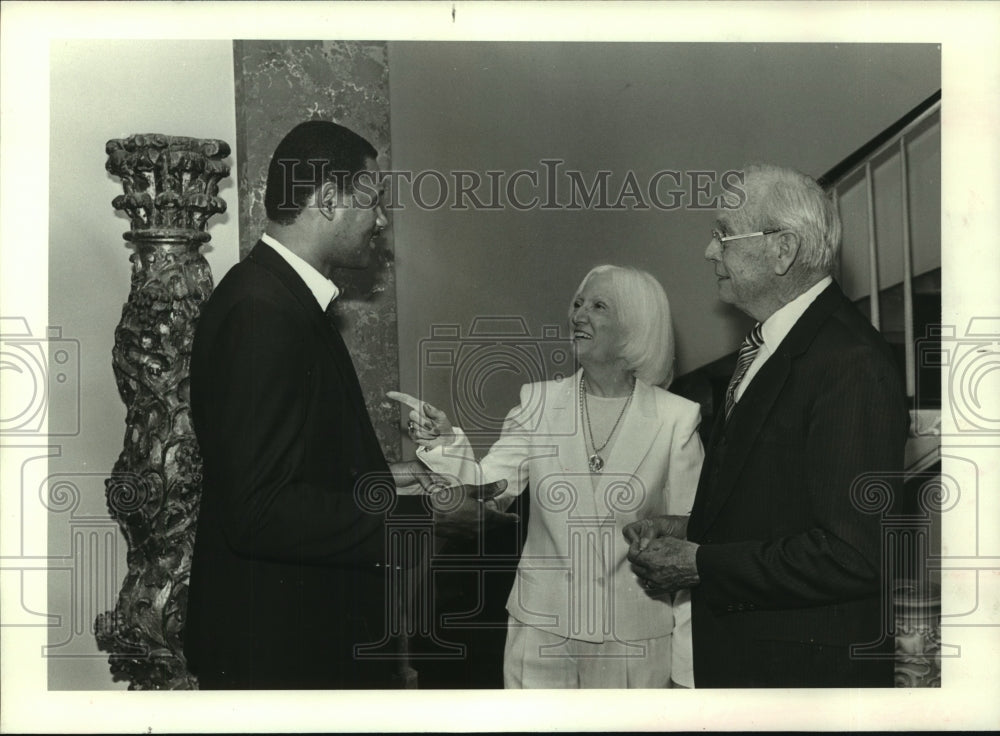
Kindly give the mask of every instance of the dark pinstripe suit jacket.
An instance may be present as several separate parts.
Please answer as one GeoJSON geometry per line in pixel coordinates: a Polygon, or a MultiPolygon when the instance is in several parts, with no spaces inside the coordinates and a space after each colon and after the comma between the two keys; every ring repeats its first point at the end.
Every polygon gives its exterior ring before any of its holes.
{"type": "Polygon", "coordinates": [[[197,327],[191,365],[191,402],[194,425],[204,461],[204,481],[191,576],[184,649],[192,671],[219,686],[263,688],[389,687],[393,663],[357,660],[353,646],[378,642],[386,632],[387,610],[384,591],[384,516],[361,509],[354,497],[355,483],[368,473],[388,473],[347,348],[300,277],[273,249],[259,242],[247,258],[229,270],[205,305],[197,327]]]}
{"type": "Polygon", "coordinates": [[[692,592],[696,687],[715,687],[892,685],[891,660],[850,657],[849,646],[879,642],[891,652],[890,642],[883,635],[885,614],[881,514],[869,512],[872,499],[861,490],[874,474],[898,487],[909,419],[905,399],[887,344],[833,283],[813,302],[749,384],[728,423],[718,416],[708,446],[688,531],[688,539],[700,543],[697,560],[701,582],[692,592]]]}

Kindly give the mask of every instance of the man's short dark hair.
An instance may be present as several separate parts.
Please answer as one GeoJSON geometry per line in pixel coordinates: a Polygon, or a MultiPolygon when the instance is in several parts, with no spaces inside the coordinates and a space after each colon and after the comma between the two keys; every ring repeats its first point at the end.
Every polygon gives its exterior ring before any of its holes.
{"type": "Polygon", "coordinates": [[[366,159],[377,159],[377,151],[366,139],[347,128],[329,121],[314,120],[300,123],[284,137],[275,150],[269,166],[265,195],[265,209],[269,221],[285,225],[293,223],[319,186],[328,180],[336,183],[341,194],[352,193],[355,175],[366,168],[366,159]]]}

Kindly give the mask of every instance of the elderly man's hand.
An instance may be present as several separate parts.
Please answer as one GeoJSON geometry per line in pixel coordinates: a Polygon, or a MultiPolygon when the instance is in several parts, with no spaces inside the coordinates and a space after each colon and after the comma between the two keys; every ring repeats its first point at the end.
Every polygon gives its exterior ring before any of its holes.
{"type": "Polygon", "coordinates": [[[654,539],[664,536],[669,536],[681,539],[686,539],[687,526],[689,517],[664,515],[632,522],[623,528],[623,534],[631,546],[637,546],[637,551],[642,551],[654,539]]]}
{"type": "Polygon", "coordinates": [[[641,538],[631,544],[628,555],[632,568],[649,595],[654,597],[697,585],[700,580],[697,569],[696,558],[697,544],[669,536],[661,536],[647,540],[644,548],[640,549],[641,538]]]}
{"type": "Polygon", "coordinates": [[[433,512],[435,535],[446,539],[472,539],[486,529],[518,521],[520,517],[516,514],[501,511],[494,499],[505,490],[507,484],[505,480],[499,480],[484,486],[461,485],[437,490],[429,497],[433,512]]]}

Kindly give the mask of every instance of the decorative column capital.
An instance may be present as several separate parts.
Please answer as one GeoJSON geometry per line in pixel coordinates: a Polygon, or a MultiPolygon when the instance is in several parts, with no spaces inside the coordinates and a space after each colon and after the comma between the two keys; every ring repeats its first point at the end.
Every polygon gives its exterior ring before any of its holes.
{"type": "Polygon", "coordinates": [[[106,145],[108,172],[121,178],[124,192],[113,200],[113,207],[126,213],[131,221],[131,230],[122,236],[129,241],[184,241],[202,243],[211,239],[204,229],[211,215],[226,212],[226,202],[218,196],[218,182],[231,172],[228,163],[222,161],[231,154],[230,146],[222,140],[193,138],[152,133],[132,135],[126,138],[109,140],[106,145]]]}

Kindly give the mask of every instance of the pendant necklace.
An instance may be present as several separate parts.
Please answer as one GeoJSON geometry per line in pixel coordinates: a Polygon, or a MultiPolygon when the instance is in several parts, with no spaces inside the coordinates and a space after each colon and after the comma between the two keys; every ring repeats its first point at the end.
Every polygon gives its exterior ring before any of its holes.
{"type": "Polygon", "coordinates": [[[605,461],[600,454],[608,445],[632,399],[635,387],[635,381],[633,381],[631,390],[605,442],[598,448],[595,444],[589,414],[588,403],[586,399],[586,380],[584,374],[580,382],[580,404],[581,416],[584,420],[589,434],[589,444],[593,453],[589,456],[588,463],[591,472],[600,473],[605,465],[605,461]]]}

